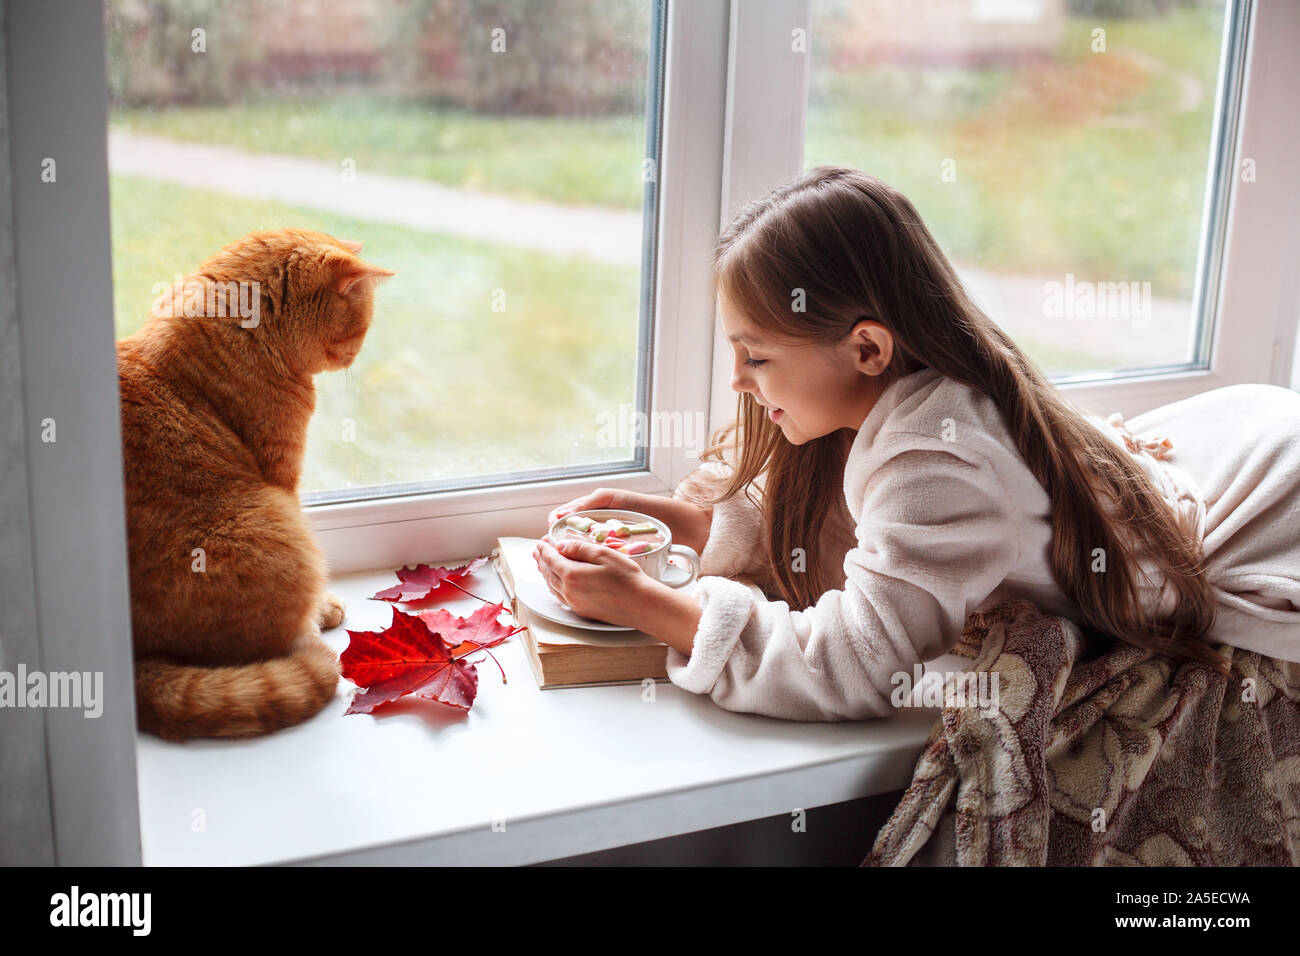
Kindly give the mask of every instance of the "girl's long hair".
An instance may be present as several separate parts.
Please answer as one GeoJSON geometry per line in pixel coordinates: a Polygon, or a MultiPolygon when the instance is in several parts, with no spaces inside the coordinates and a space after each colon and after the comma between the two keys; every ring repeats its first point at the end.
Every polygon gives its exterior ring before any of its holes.
{"type": "MultiPolygon", "coordinates": [[[[953,268],[909,200],[882,181],[855,169],[822,165],[744,207],[720,235],[714,251],[713,290],[757,326],[780,337],[825,345],[841,344],[858,321],[871,318],[887,327],[894,337],[894,356],[881,384],[928,367],[991,397],[1000,409],[1021,456],[1050,497],[1053,527],[1051,566],[1055,581],[1079,608],[1089,628],[1158,654],[1193,660],[1227,674],[1229,662],[1208,643],[1216,603],[1205,576],[1201,543],[1180,528],[1172,509],[1124,449],[1099,432],[967,295],[953,268]],[[1179,597],[1172,615],[1155,621],[1143,609],[1138,589],[1141,555],[1148,555],[1179,597]],[[1104,549],[1106,573],[1090,570],[1096,548],[1104,549]],[[796,290],[803,290],[804,312],[791,309],[796,290]]],[[[706,493],[689,496],[707,505],[744,491],[761,510],[767,535],[767,570],[780,598],[796,608],[812,607],[822,594],[839,586],[830,571],[844,557],[795,550],[820,538],[831,506],[841,494],[845,464],[855,433],[845,428],[799,445],[791,444],[749,393],[739,394],[736,420],[716,431],[700,458],[732,462],[731,476],[706,493]],[[793,567],[786,556],[804,555],[805,567],[793,567]],[[756,478],[762,485],[761,501],[751,491],[756,478]]]]}

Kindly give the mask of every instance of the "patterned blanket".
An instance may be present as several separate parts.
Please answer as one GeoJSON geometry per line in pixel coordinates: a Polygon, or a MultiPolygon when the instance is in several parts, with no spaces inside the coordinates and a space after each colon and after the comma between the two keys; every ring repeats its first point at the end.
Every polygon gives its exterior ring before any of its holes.
{"type": "Polygon", "coordinates": [[[1172,662],[1121,642],[1102,646],[1069,621],[1042,613],[1026,601],[1016,601],[971,616],[955,652],[974,658],[973,670],[997,673],[997,704],[990,708],[945,706],[915,769],[913,780],[862,865],[1221,866],[1300,864],[1300,665],[1225,646],[1233,665],[1231,680],[1196,663],[1172,662]]]}

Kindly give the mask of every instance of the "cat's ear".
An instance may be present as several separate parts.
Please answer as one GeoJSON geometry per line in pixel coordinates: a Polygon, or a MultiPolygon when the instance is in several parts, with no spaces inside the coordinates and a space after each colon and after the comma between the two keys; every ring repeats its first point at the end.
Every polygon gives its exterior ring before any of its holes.
{"type": "Polygon", "coordinates": [[[363,242],[343,239],[337,239],[339,244],[354,254],[359,254],[363,248],[363,242]]]}
{"type": "Polygon", "coordinates": [[[326,285],[340,295],[347,293],[356,282],[369,277],[387,277],[395,275],[394,271],[370,265],[352,256],[341,254],[327,258],[328,277],[326,285]]]}

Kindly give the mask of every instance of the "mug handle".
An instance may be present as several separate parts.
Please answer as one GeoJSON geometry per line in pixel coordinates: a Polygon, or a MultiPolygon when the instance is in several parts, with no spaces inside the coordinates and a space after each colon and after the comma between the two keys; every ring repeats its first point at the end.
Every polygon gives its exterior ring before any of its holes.
{"type": "MultiPolygon", "coordinates": [[[[670,554],[679,554],[688,559],[691,566],[689,570],[685,572],[685,577],[679,580],[672,580],[661,577],[660,581],[671,588],[680,588],[690,583],[698,578],[701,570],[700,559],[696,551],[687,545],[673,544],[669,548],[670,554]]],[[[675,576],[680,578],[684,570],[675,565],[670,565],[679,573],[675,576]]]]}

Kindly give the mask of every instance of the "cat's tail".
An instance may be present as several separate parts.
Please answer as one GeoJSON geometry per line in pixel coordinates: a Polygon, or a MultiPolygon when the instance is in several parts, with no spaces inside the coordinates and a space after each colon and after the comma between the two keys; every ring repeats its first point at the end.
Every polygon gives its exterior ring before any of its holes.
{"type": "Polygon", "coordinates": [[[181,664],[154,656],[135,661],[135,684],[139,730],[170,740],[179,741],[199,737],[248,737],[262,735],[300,723],[318,713],[336,693],[340,675],[339,659],[319,638],[296,649],[288,655],[239,666],[206,667],[181,664]]]}

